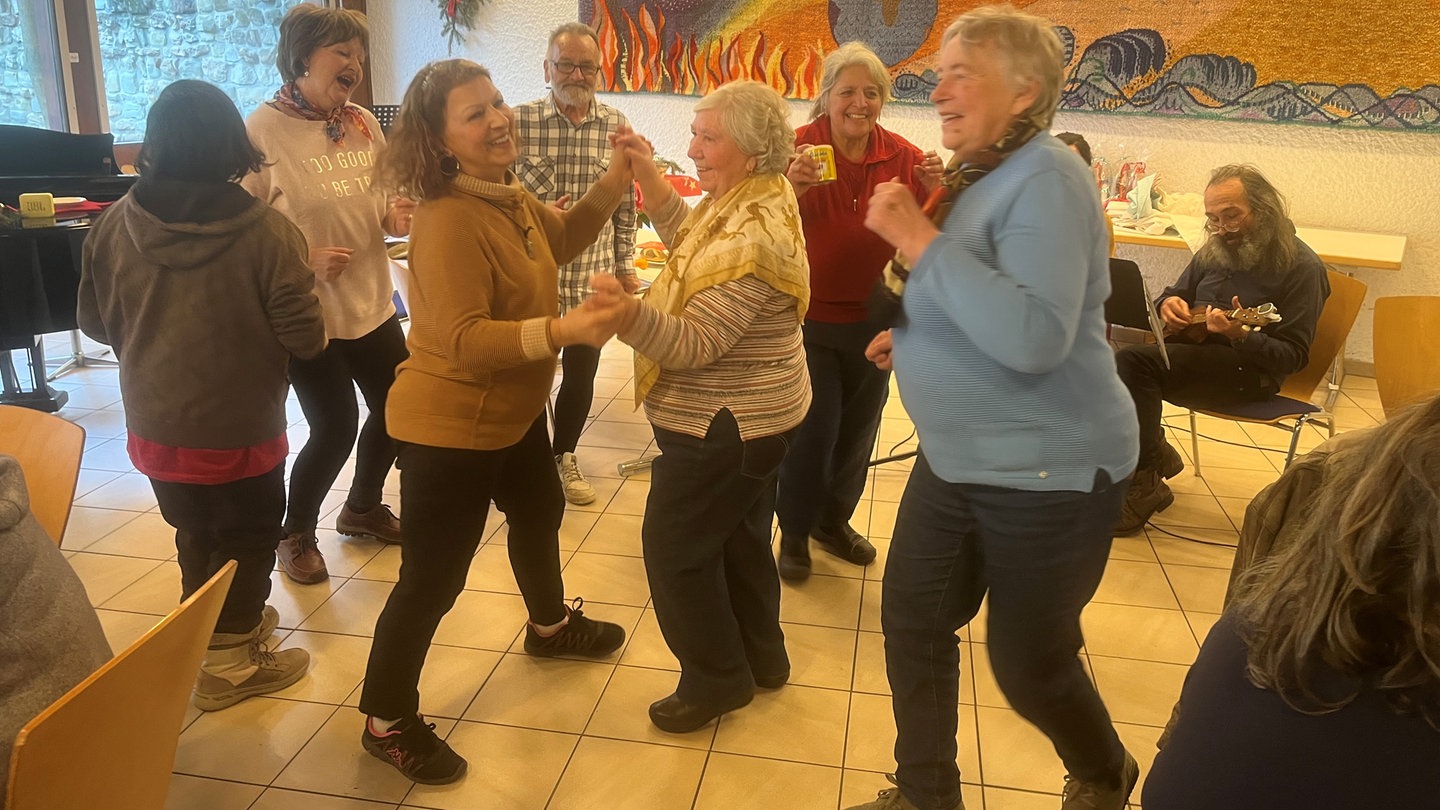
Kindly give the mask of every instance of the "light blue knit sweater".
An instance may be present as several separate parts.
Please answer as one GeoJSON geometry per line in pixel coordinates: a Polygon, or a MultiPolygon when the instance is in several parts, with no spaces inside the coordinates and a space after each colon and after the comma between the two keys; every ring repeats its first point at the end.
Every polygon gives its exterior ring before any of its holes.
{"type": "Polygon", "coordinates": [[[904,405],[917,427],[921,447],[934,472],[945,481],[1041,491],[1091,491],[1098,468],[1117,481],[1132,473],[1138,456],[1138,426],[1133,403],[1117,375],[1113,352],[1104,337],[1103,305],[1109,294],[1108,239],[1093,181],[1077,156],[1052,136],[1041,133],[959,197],[939,236],[914,266],[904,293],[905,324],[894,330],[894,366],[904,405]]]}

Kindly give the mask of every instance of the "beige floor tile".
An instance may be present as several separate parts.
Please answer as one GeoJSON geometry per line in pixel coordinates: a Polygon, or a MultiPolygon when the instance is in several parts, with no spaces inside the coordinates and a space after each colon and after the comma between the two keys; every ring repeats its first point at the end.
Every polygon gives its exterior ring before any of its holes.
{"type": "Polygon", "coordinates": [[[1237,535],[1232,531],[1210,531],[1192,528],[1175,530],[1176,534],[1205,541],[1201,543],[1167,535],[1150,526],[1146,531],[1156,555],[1163,565],[1192,565],[1229,570],[1232,566],[1235,554],[1234,545],[1237,541],[1237,535]]]}
{"type": "Polygon", "coordinates": [[[1112,544],[1109,559],[1113,561],[1122,560],[1153,563],[1158,561],[1147,539],[1143,534],[1136,536],[1119,536],[1112,538],[1112,544]]]}
{"type": "MultiPolygon", "coordinates": [[[[78,505],[79,498],[120,477],[121,473],[111,471],[86,469],[82,467],[77,477],[75,500],[74,505],[78,505]]],[[[140,510],[124,510],[142,512],[146,510],[140,510]]]]}
{"type": "Polygon", "coordinates": [[[163,560],[171,559],[176,556],[175,531],[159,513],[145,513],[110,532],[87,547],[86,551],[91,552],[163,560]]]}
{"type": "Polygon", "coordinates": [[[791,663],[790,684],[845,690],[850,690],[854,668],[856,630],[811,625],[783,624],[787,650],[791,663]]]}
{"type": "Polygon", "coordinates": [[[1156,526],[1172,527],[1194,527],[1233,530],[1233,526],[1215,497],[1203,495],[1191,495],[1181,493],[1174,496],[1175,502],[1162,512],[1155,513],[1150,519],[1156,526]]]}
{"type": "MultiPolygon", "coordinates": [[[[1224,470],[1271,470],[1275,469],[1268,453],[1253,447],[1239,447],[1212,442],[1202,441],[1200,445],[1200,468],[1207,475],[1224,470]]],[[[1241,442],[1248,444],[1248,436],[1241,442]]]]}
{"type": "Polygon", "coordinates": [[[627,640],[627,644],[620,659],[621,664],[627,666],[652,668],[679,671],[678,661],[670,651],[663,637],[653,608],[646,608],[634,631],[627,640]]]}
{"type": "Polygon", "coordinates": [[[646,425],[648,427],[649,423],[643,409],[637,410],[632,401],[610,400],[598,414],[597,419],[604,421],[646,425]]]}
{"type": "Polygon", "coordinates": [[[758,692],[749,706],[725,715],[720,720],[712,750],[839,767],[843,763],[849,694],[843,691],[789,685],[779,690],[758,692]]]}
{"type": "Polygon", "coordinates": [[[291,633],[286,639],[284,647],[301,647],[311,654],[311,663],[308,675],[295,684],[274,694],[278,697],[335,704],[341,703],[363,679],[372,639],[366,637],[312,632],[301,630],[291,633]]]}
{"type": "Polygon", "coordinates": [[[1121,723],[1116,723],[1115,727],[1122,743],[1137,761],[1140,767],[1140,778],[1131,795],[1131,807],[1139,808],[1145,779],[1151,768],[1157,751],[1155,743],[1163,729],[1153,727],[1121,723]]]}
{"type": "Polygon", "coordinates": [[[1092,603],[1082,613],[1082,623],[1088,651],[1094,655],[1132,658],[1190,665],[1199,649],[1181,611],[1108,604],[1092,603]]]}
{"type": "Polygon", "coordinates": [[[1239,497],[1217,497],[1218,501],[1237,532],[1242,529],[1247,508],[1252,499],[1239,497]]]}
{"type": "Polygon", "coordinates": [[[334,516],[338,511],[338,507],[322,520],[322,527],[317,532],[317,545],[326,562],[327,569],[332,577],[349,578],[368,564],[387,544],[368,537],[350,537],[341,535],[326,526],[333,526],[334,516]]]}
{"type": "Polygon", "coordinates": [[[1216,613],[1221,612],[1229,580],[1229,571],[1215,568],[1180,565],[1166,565],[1165,572],[1173,586],[1181,607],[1187,611],[1209,612],[1216,613]]]}
{"type": "MultiPolygon", "coordinates": [[[[868,593],[870,584],[850,578],[827,576],[812,576],[799,584],[786,582],[782,583],[781,606],[781,621],[854,629],[859,616],[862,585],[868,593]]],[[[878,605],[879,583],[874,583],[877,609],[875,630],[878,630],[878,605]]]]}
{"type": "Polygon", "coordinates": [[[568,505],[560,527],[558,540],[560,549],[567,552],[577,550],[592,530],[601,515],[597,512],[582,511],[568,505]]]}
{"type": "MultiPolygon", "coordinates": [[[[118,438],[126,436],[126,425],[123,409],[120,408],[93,410],[93,411],[73,420],[85,428],[87,438],[118,438]]],[[[83,410],[78,405],[75,410],[83,410]]]]}
{"type": "Polygon", "coordinates": [[[506,652],[521,634],[528,616],[521,596],[468,590],[460,594],[451,610],[441,622],[433,642],[446,645],[506,652]]]}
{"type": "Polygon", "coordinates": [[[113,652],[117,654],[137,640],[158,623],[160,617],[150,614],[141,614],[99,609],[96,612],[107,640],[113,652]]]}
{"type": "Polygon", "coordinates": [[[633,515],[605,514],[600,516],[580,547],[580,552],[642,557],[643,553],[641,539],[642,517],[633,515]]]}
{"type": "Polygon", "coordinates": [[[898,506],[898,502],[876,500],[872,503],[867,537],[890,538],[893,534],[898,506]]]}
{"type": "Polygon", "coordinates": [[[879,468],[875,468],[872,472],[865,494],[865,498],[886,502],[897,503],[901,500],[905,487],[908,482],[908,474],[902,471],[879,468]]]}
{"type": "MultiPolygon", "coordinates": [[[[892,787],[884,773],[846,768],[843,773],[840,808],[847,808],[875,800],[879,791],[892,787]]],[[[962,800],[967,810],[984,810],[984,800],[981,785],[961,782],[962,800]]],[[[963,778],[970,778],[970,774],[965,774],[963,778]]]]}
{"type": "Polygon", "coordinates": [[[1279,474],[1270,468],[1240,469],[1218,469],[1209,471],[1204,480],[1216,496],[1225,497],[1253,498],[1260,490],[1274,482],[1279,474]]]}
{"type": "Polygon", "coordinates": [[[148,478],[138,473],[124,473],[101,485],[74,501],[76,505],[99,508],[125,510],[141,512],[148,511],[156,507],[156,500],[148,478]]]}
{"type": "Polygon", "coordinates": [[[469,762],[469,770],[463,780],[447,786],[416,786],[406,798],[406,807],[441,808],[445,810],[541,810],[545,808],[577,743],[575,736],[537,730],[466,722],[460,722],[446,741],[469,762]]]}
{"type": "Polygon", "coordinates": [[[577,747],[548,806],[548,810],[611,810],[617,808],[644,808],[648,810],[686,810],[693,805],[707,756],[705,752],[681,748],[590,737],[584,737],[577,747]]]}
{"type": "MultiPolygon", "coordinates": [[[[631,461],[638,455],[634,449],[627,449],[587,446],[577,452],[581,470],[593,484],[595,478],[605,478],[623,480],[617,468],[620,463],[631,461]]],[[[616,402],[611,404],[612,408],[626,409],[628,405],[616,402]]],[[[623,421],[618,419],[613,420],[606,421],[623,421]]],[[[615,494],[612,489],[610,495],[615,494]]]]}
{"type": "Polygon", "coordinates": [[[606,514],[622,515],[643,516],[650,488],[650,483],[644,480],[626,479],[619,488],[606,510],[606,514]]]}
{"type": "Polygon", "coordinates": [[[1187,467],[1185,471],[1173,478],[1167,480],[1167,484],[1173,493],[1184,494],[1209,495],[1213,494],[1207,479],[1194,474],[1193,467],[1187,467]]]}
{"type": "MultiPolygon", "coordinates": [[[[624,479],[595,476],[588,479],[596,491],[596,500],[589,504],[582,505],[566,504],[566,514],[581,513],[599,514],[606,511],[610,503],[624,482],[624,479]]],[[[581,446],[576,450],[578,455],[590,454],[595,448],[584,443],[582,438],[581,446]]],[[[633,458],[642,454],[638,451],[626,451],[630,454],[626,458],[633,458]]]]}
{"type": "MultiPolygon", "coordinates": [[[[861,579],[865,578],[867,567],[862,567],[829,553],[816,541],[811,540],[810,549],[812,568],[812,575],[818,575],[861,579]]],[[[863,533],[864,519],[851,520],[852,526],[863,533]]],[[[779,542],[777,533],[773,550],[778,556],[779,542]]],[[[857,515],[867,507],[863,502],[857,511],[857,515]]]]}
{"type": "MultiPolygon", "coordinates": [[[[397,582],[401,560],[401,546],[395,545],[382,548],[362,567],[351,578],[390,582],[397,582]]],[[[467,580],[467,587],[471,584],[467,580]]]]}
{"type": "Polygon", "coordinates": [[[1101,583],[1092,601],[1099,602],[1165,608],[1179,608],[1175,594],[1160,564],[1152,562],[1141,562],[1113,559],[1108,562],[1101,583]]]}
{"type": "Polygon", "coordinates": [[[1222,614],[1215,613],[1193,612],[1185,612],[1187,620],[1197,641],[1202,644],[1213,626],[1222,614]]]}
{"type": "Polygon", "coordinates": [[[392,803],[380,803],[311,793],[271,788],[266,790],[255,804],[251,805],[250,810],[291,810],[302,807],[306,810],[376,810],[394,807],[392,803]]]}
{"type": "Polygon", "coordinates": [[[465,720],[573,733],[577,734],[584,730],[614,669],[612,664],[540,658],[521,654],[509,654],[504,656],[463,716],[465,720]]]}
{"type": "Polygon", "coordinates": [[[581,551],[575,553],[563,569],[567,597],[581,596],[590,601],[627,605],[642,608],[648,604],[650,596],[644,562],[641,558],[601,554],[592,554],[581,551]]]}
{"type": "MultiPolygon", "coordinates": [[[[105,409],[119,404],[123,401],[120,389],[115,387],[98,385],[86,385],[82,384],[65,389],[68,395],[67,408],[90,409],[105,409]]],[[[122,448],[125,443],[122,438],[120,442],[122,448]]]]}
{"type": "Polygon", "coordinates": [[[601,737],[702,749],[708,749],[715,737],[716,724],[712,723],[696,731],[684,734],[673,734],[661,731],[650,722],[647,708],[653,703],[673,693],[678,682],[678,673],[660,670],[618,666],[612,675],[599,702],[585,729],[585,735],[592,737],[601,737]]]}
{"type": "MultiPolygon", "coordinates": [[[[894,748],[896,733],[892,703],[889,697],[854,693],[850,700],[850,712],[845,751],[845,768],[888,773],[895,771],[894,748]]],[[[959,703],[957,711],[957,761],[960,768],[962,781],[981,783],[980,754],[974,706],[959,703]]]]}
{"type": "Polygon", "coordinates": [[[165,806],[166,810],[193,810],[198,807],[207,810],[248,810],[265,789],[263,786],[203,778],[179,774],[172,774],[165,806]]]}
{"type": "MultiPolygon", "coordinates": [[[[507,546],[486,544],[480,547],[472,558],[468,570],[465,588],[469,590],[486,591],[519,595],[520,592],[516,583],[507,546]]],[[[562,552],[560,553],[562,566],[572,552],[562,552]]]]}
{"type": "MultiPolygon", "coordinates": [[[[612,421],[596,421],[591,423],[582,436],[579,445],[585,447],[604,447],[638,452],[648,447],[654,438],[654,432],[650,424],[616,422],[612,421]]],[[[581,455],[577,447],[577,455],[581,455]]]]}
{"type": "Polygon", "coordinates": [[[179,604],[182,589],[179,565],[173,562],[163,562],[101,605],[107,609],[164,616],[179,604]]]}
{"type": "MultiPolygon", "coordinates": [[[[286,628],[296,628],[317,611],[346,580],[341,579],[309,585],[295,584],[279,570],[271,573],[271,590],[266,602],[276,608],[280,615],[280,626],[286,628]]],[[[356,618],[340,624],[346,628],[340,632],[369,636],[373,634],[374,623],[372,618],[367,626],[362,619],[356,618]]]]}
{"type": "Polygon", "coordinates": [[[838,802],[842,771],[837,768],[717,753],[709,757],[694,810],[772,810],[778,806],[788,810],[834,810],[838,802]]]}
{"type": "Polygon", "coordinates": [[[1189,666],[1092,655],[1089,660],[1099,691],[1114,721],[1143,725],[1162,726],[1166,723],[1179,696],[1189,666]]]}
{"type": "Polygon", "coordinates": [[[363,580],[337,580],[333,576],[330,581],[297,587],[308,589],[334,588],[328,599],[320,605],[299,625],[299,629],[324,632],[371,636],[377,619],[393,587],[392,583],[363,580]]]}
{"type": "MultiPolygon", "coordinates": [[[[102,509],[72,506],[65,532],[64,540],[61,547],[68,551],[84,550],[110,533],[139,518],[142,514],[129,511],[102,509]]],[[[174,554],[173,539],[173,530],[171,530],[171,553],[174,554]]]]}
{"type": "MultiPolygon", "coordinates": [[[[399,803],[410,790],[412,783],[387,763],[378,760],[364,749],[360,741],[364,718],[358,711],[342,708],[333,712],[273,781],[275,787],[385,802],[392,805],[399,803]]],[[[443,737],[451,730],[452,721],[436,721],[436,732],[443,737]]]]}
{"type": "Polygon", "coordinates": [[[1049,738],[1012,710],[980,705],[977,709],[984,785],[1039,791],[1058,791],[1063,785],[1065,771],[1049,738]]]}
{"type": "Polygon", "coordinates": [[[890,689],[886,672],[883,634],[876,632],[863,632],[858,632],[858,638],[856,646],[853,691],[863,693],[889,695],[890,689]]]}
{"type": "Polygon", "coordinates": [[[263,697],[251,698],[222,711],[208,713],[200,717],[180,736],[174,769],[179,773],[269,785],[337,709],[333,706],[263,697]]]}
{"type": "Polygon", "coordinates": [[[81,580],[92,605],[100,605],[161,565],[160,561],[147,559],[77,552],[69,558],[70,565],[81,580]]]}
{"type": "Polygon", "coordinates": [[[985,810],[1053,810],[1059,804],[1059,793],[1050,794],[993,787],[983,788],[985,810]]]}

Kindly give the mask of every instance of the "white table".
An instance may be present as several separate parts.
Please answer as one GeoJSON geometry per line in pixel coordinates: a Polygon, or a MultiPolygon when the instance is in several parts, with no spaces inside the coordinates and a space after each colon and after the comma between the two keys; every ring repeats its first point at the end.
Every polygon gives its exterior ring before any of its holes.
{"type": "MultiPolygon", "coordinates": [[[[1306,227],[1297,227],[1297,236],[1326,263],[1343,267],[1399,270],[1407,242],[1406,236],[1306,227]]],[[[1127,229],[1117,225],[1115,229],[1116,244],[1126,244],[1188,250],[1188,245],[1176,233],[1168,232],[1158,236],[1127,229]]]]}

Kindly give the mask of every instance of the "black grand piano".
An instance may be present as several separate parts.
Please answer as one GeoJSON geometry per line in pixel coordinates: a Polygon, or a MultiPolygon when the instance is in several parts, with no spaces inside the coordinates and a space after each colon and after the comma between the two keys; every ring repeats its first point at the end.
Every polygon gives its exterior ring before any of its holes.
{"type": "MultiPolygon", "coordinates": [[[[76,295],[80,276],[81,246],[89,229],[89,220],[81,219],[34,227],[0,227],[0,384],[0,403],[25,406],[53,412],[64,406],[68,395],[48,385],[42,335],[70,331],[75,363],[85,362],[76,333],[76,295]],[[16,372],[11,358],[15,350],[27,351],[30,370],[29,386],[16,372]]],[[[21,193],[48,192],[57,197],[82,197],[97,203],[111,202],[125,195],[137,177],[119,174],[111,134],[81,135],[0,124],[0,202],[15,208],[21,193]]]]}

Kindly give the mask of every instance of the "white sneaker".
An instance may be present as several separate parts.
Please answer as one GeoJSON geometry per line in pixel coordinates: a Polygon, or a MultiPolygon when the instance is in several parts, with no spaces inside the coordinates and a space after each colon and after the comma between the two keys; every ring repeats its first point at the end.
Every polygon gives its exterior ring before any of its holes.
{"type": "Polygon", "coordinates": [[[559,473],[565,498],[570,503],[576,505],[585,505],[594,502],[597,496],[595,489],[585,478],[578,468],[578,461],[574,453],[566,452],[556,457],[557,468],[559,473]]]}

